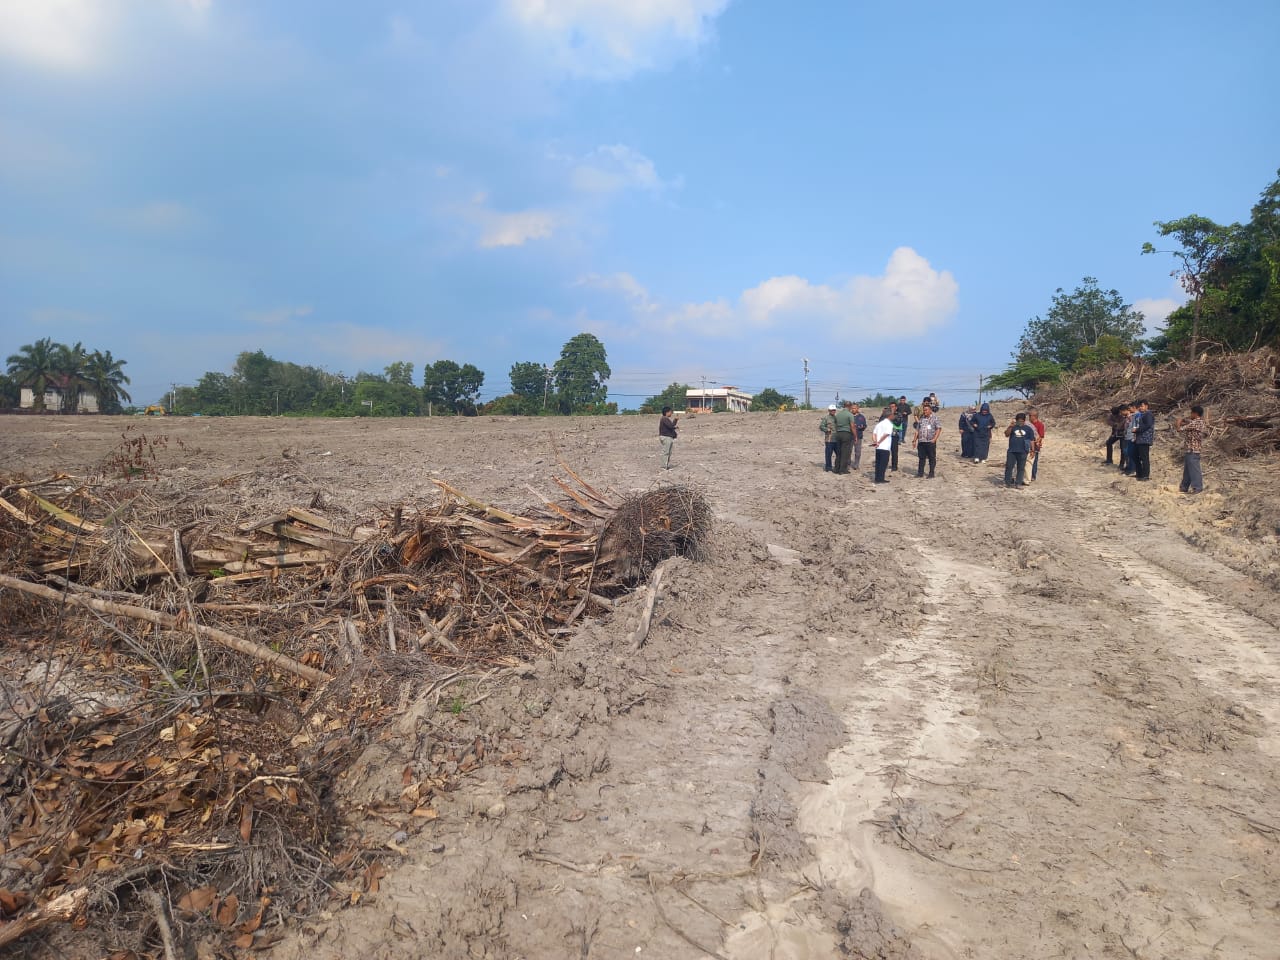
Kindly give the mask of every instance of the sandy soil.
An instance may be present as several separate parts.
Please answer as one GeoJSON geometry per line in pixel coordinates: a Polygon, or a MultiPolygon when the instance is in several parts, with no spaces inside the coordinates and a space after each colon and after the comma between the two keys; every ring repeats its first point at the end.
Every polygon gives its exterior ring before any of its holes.
{"type": "Polygon", "coordinates": [[[427,477],[438,476],[493,502],[518,508],[550,485],[558,457],[621,493],[675,481],[705,490],[717,512],[713,557],[671,569],[647,643],[631,649],[639,598],[574,632],[559,655],[501,686],[479,681],[465,688],[461,713],[412,710],[353,768],[347,800],[372,804],[399,791],[400,771],[435,745],[484,737],[501,759],[464,778],[422,833],[387,847],[388,877],[361,906],[303,922],[271,953],[274,960],[454,958],[1025,958],[1172,957],[1275,958],[1279,941],[1280,602],[1274,529],[1242,540],[1232,498],[1262,472],[1213,476],[1200,498],[1179,498],[1173,457],[1155,456],[1155,483],[1137,484],[1100,465],[1100,424],[1054,425],[1035,486],[1004,490],[998,465],[960,462],[953,431],[943,436],[938,479],[917,481],[909,454],[888,487],[872,487],[869,477],[824,474],[816,413],[705,416],[683,421],[672,472],[659,471],[652,418],[382,421],[182,420],[135,422],[106,418],[0,418],[0,460],[8,470],[85,472],[111,454],[127,426],[169,438],[157,457],[166,482],[188,484],[192,497],[233,499],[262,508],[312,497],[360,513],[429,497],[427,477]]]}

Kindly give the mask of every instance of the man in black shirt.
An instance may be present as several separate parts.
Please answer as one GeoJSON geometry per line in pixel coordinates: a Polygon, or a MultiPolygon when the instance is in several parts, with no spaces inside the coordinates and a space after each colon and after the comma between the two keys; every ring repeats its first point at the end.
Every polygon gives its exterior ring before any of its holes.
{"type": "Polygon", "coordinates": [[[663,407],[660,421],[658,434],[662,448],[663,463],[664,469],[670,469],[670,461],[674,442],[677,437],[677,426],[679,417],[672,417],[673,409],[668,405],[663,407]]]}

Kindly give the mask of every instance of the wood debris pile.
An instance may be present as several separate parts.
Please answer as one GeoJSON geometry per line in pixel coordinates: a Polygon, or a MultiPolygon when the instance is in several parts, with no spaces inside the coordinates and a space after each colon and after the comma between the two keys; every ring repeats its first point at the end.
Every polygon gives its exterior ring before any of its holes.
{"type": "MultiPolygon", "coordinates": [[[[567,499],[546,500],[522,516],[476,500],[440,481],[437,501],[349,523],[310,506],[229,526],[207,519],[164,529],[125,483],[109,489],[62,476],[0,487],[0,643],[7,664],[0,697],[0,947],[47,925],[98,917],[99,931],[122,956],[160,954],[165,932],[181,939],[218,932],[226,945],[259,948],[272,941],[286,920],[376,888],[381,871],[377,853],[364,847],[352,811],[340,809],[335,781],[371,740],[409,704],[462,676],[514,669],[553,645],[589,607],[603,612],[666,555],[701,553],[709,533],[710,511],[697,492],[667,488],[630,500],[603,494],[570,472],[572,482],[556,481],[567,499]]],[[[405,776],[400,802],[376,814],[419,826],[432,820],[432,797],[504,745],[477,742],[464,746],[438,742],[405,776]]]]}
{"type": "Polygon", "coordinates": [[[1136,361],[1112,364],[1095,370],[1065,376],[1060,384],[1042,387],[1036,394],[1036,405],[1059,414],[1084,414],[1105,419],[1113,406],[1146,398],[1155,412],[1164,416],[1158,426],[1169,430],[1175,416],[1186,416],[1192,404],[1204,405],[1211,429],[1204,453],[1229,458],[1242,458],[1280,449],[1280,355],[1268,348],[1244,354],[1209,355],[1193,362],[1175,361],[1154,368],[1136,361]]]}

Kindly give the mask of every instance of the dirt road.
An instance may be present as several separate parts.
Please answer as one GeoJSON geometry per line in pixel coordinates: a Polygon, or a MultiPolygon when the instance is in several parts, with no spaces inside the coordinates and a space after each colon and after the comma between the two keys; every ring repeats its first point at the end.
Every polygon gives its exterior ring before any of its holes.
{"type": "MultiPolygon", "coordinates": [[[[401,770],[433,747],[484,735],[503,755],[467,778],[416,837],[388,837],[389,875],[361,906],[307,921],[273,951],[276,960],[452,958],[920,958],[1275,957],[1280,939],[1279,870],[1280,600],[1247,569],[1268,555],[1208,535],[1222,495],[1208,492],[1194,505],[1176,498],[1174,467],[1157,456],[1154,483],[1139,485],[1100,465],[1092,426],[1052,425],[1039,481],[1027,489],[1005,490],[997,464],[961,463],[944,433],[938,479],[917,481],[909,455],[885,488],[859,476],[823,474],[816,413],[705,416],[683,421],[671,473],[657,470],[656,424],[647,418],[397,422],[169,421],[165,470],[187,472],[215,496],[291,500],[316,490],[356,511],[423,496],[428,472],[495,502],[517,505],[547,486],[558,456],[622,493],[673,481],[703,489],[717,511],[714,556],[701,564],[680,560],[669,571],[645,644],[632,649],[640,598],[576,631],[560,654],[505,685],[478,680],[459,691],[453,710],[413,711],[348,777],[348,800],[373,804],[399,790],[401,770]]],[[[121,428],[79,417],[40,428],[11,417],[0,423],[5,459],[27,471],[87,468],[111,451],[121,428]]]]}

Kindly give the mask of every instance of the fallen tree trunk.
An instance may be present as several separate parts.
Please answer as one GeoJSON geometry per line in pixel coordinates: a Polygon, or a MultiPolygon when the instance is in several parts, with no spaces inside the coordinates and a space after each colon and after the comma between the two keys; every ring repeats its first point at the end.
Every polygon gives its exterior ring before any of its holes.
{"type": "MultiPolygon", "coordinates": [[[[62,592],[40,584],[31,583],[12,577],[0,574],[0,587],[5,587],[53,601],[88,608],[103,613],[141,620],[169,629],[177,630],[183,627],[176,616],[145,608],[117,603],[89,596],[62,592]]],[[[263,645],[208,626],[188,623],[193,630],[221,645],[248,655],[314,683],[323,683],[333,679],[330,675],[300,663],[263,645]]]]}

